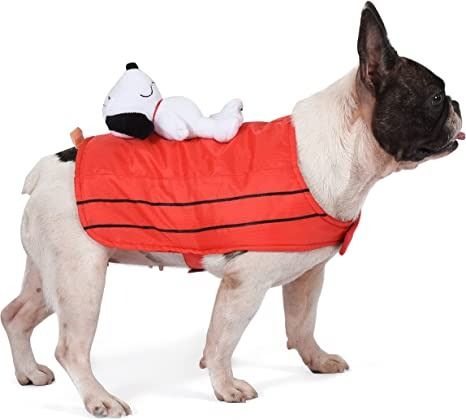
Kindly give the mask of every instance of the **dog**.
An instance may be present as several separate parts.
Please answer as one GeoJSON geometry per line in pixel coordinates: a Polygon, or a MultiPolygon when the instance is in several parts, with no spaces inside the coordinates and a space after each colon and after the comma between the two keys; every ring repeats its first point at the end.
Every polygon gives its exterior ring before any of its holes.
{"type": "MultiPolygon", "coordinates": [[[[459,104],[446,95],[444,82],[425,67],[407,58],[400,57],[390,43],[382,19],[373,4],[367,3],[362,11],[358,41],[359,66],[326,89],[298,103],[293,110],[292,119],[296,133],[298,160],[304,180],[325,212],[342,221],[352,221],[357,219],[369,190],[379,180],[396,171],[411,169],[428,160],[443,157],[453,152],[464,135],[460,131],[462,123],[459,104]]],[[[91,369],[89,354],[97,324],[107,265],[112,259],[131,264],[186,266],[182,256],[175,253],[142,253],[107,248],[93,241],[84,231],[78,219],[73,182],[76,153],[69,152],[43,158],[26,179],[24,189],[30,196],[24,212],[21,231],[22,241],[27,254],[25,274],[22,291],[0,314],[10,341],[17,380],[22,384],[45,385],[53,382],[54,376],[50,369],[36,362],[30,344],[31,333],[40,322],[55,312],[59,321],[59,339],[55,355],[74,382],[88,411],[95,416],[122,416],[132,413],[128,405],[108,392],[95,378],[91,369]]],[[[323,351],[314,337],[316,310],[324,278],[325,264],[339,251],[339,246],[327,246],[312,251],[290,252],[242,252],[206,256],[202,262],[204,269],[221,278],[200,366],[208,370],[215,396],[224,402],[243,402],[257,397],[257,392],[249,383],[234,377],[231,364],[232,354],[243,332],[259,307],[266,292],[271,287],[282,286],[289,348],[297,349],[306,366],[318,373],[340,373],[349,368],[343,357],[323,351]]]]}
{"type": "Polygon", "coordinates": [[[103,105],[102,112],[106,123],[111,132],[119,136],[143,139],[155,132],[167,139],[179,141],[197,137],[213,138],[220,142],[227,142],[235,136],[243,121],[242,111],[243,105],[241,99],[233,99],[224,106],[221,111],[209,117],[204,117],[196,104],[188,98],[181,96],[175,96],[163,98],[154,81],[146,74],[140,70],[136,63],[132,62],[126,65],[126,71],[107,95],[103,105]]]}

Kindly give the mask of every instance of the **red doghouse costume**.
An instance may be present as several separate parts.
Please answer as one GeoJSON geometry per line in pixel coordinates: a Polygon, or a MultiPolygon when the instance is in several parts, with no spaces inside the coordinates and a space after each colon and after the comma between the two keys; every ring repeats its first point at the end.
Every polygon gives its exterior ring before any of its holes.
{"type": "Polygon", "coordinates": [[[257,122],[243,124],[235,138],[228,145],[199,139],[182,142],[167,141],[155,134],[144,140],[127,140],[108,134],[89,138],[81,144],[76,163],[75,188],[79,216],[83,227],[92,238],[106,247],[130,250],[171,252],[182,253],[190,268],[201,268],[201,256],[239,251],[306,251],[342,243],[341,254],[345,252],[358,222],[342,222],[326,214],[310,193],[298,168],[295,131],[289,115],[269,123],[257,122]]]}

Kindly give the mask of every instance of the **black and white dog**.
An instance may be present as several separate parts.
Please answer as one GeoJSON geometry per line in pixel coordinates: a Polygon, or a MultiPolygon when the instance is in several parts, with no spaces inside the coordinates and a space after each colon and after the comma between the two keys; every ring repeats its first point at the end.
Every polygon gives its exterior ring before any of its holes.
{"type": "MultiPolygon", "coordinates": [[[[457,139],[463,138],[459,105],[446,94],[444,82],[425,67],[407,58],[400,57],[390,43],[382,20],[372,3],[367,3],[362,12],[358,42],[359,66],[326,89],[298,103],[292,113],[296,131],[299,163],[304,179],[326,213],[342,220],[354,220],[359,214],[368,192],[378,180],[396,171],[414,168],[424,161],[448,155],[458,147],[457,139]]],[[[73,183],[74,169],[73,152],[43,158],[27,177],[23,191],[31,195],[24,212],[22,238],[27,257],[25,277],[21,294],[3,310],[1,318],[10,340],[17,379],[22,384],[44,385],[53,382],[53,372],[35,361],[30,344],[31,331],[49,315],[56,312],[60,328],[56,357],[75,383],[88,411],[96,416],[118,416],[130,414],[129,406],[106,390],[95,378],[92,372],[89,355],[97,324],[108,260],[115,259],[121,262],[152,265],[183,266],[185,260],[178,254],[154,253],[144,256],[139,253],[106,248],[96,243],[84,232],[78,219],[73,183]]],[[[349,366],[340,356],[327,353],[319,347],[314,336],[316,309],[324,277],[325,263],[338,252],[338,247],[328,247],[308,252],[247,252],[232,256],[208,255],[203,262],[205,269],[222,279],[215,304],[201,365],[208,369],[215,394],[220,401],[237,402],[258,397],[251,384],[234,377],[231,364],[232,353],[268,289],[275,286],[283,286],[288,346],[297,350],[311,371],[326,373],[343,372],[349,366]]]]}

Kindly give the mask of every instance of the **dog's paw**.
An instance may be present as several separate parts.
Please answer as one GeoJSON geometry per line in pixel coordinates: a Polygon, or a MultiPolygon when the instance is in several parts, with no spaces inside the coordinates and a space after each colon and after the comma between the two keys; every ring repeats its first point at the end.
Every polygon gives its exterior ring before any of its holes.
{"type": "Polygon", "coordinates": [[[328,354],[324,352],[319,353],[314,355],[307,364],[310,370],[314,373],[319,373],[323,374],[330,373],[342,373],[350,368],[348,364],[342,357],[332,354],[328,354]]]}
{"type": "Polygon", "coordinates": [[[18,381],[21,385],[29,385],[42,386],[51,384],[55,379],[53,372],[47,367],[43,365],[38,364],[32,369],[26,372],[22,372],[18,371],[15,373],[18,381]]]}
{"type": "Polygon", "coordinates": [[[233,379],[224,381],[224,382],[214,387],[214,391],[216,398],[220,401],[228,402],[232,403],[237,402],[243,402],[259,397],[255,389],[245,381],[233,378],[233,379]]]}
{"type": "Polygon", "coordinates": [[[85,399],[85,406],[88,412],[96,417],[121,417],[126,416],[131,414],[131,410],[129,406],[124,402],[116,397],[109,394],[105,394],[101,396],[93,396],[85,399]]]}

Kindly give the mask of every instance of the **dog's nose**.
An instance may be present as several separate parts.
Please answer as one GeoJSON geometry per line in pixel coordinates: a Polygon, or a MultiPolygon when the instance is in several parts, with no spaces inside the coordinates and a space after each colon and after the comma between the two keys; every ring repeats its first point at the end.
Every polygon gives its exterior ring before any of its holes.
{"type": "Polygon", "coordinates": [[[138,69],[138,65],[134,62],[129,62],[131,63],[127,63],[126,68],[126,70],[134,69],[138,69]]]}
{"type": "Polygon", "coordinates": [[[453,100],[452,103],[452,105],[455,111],[460,117],[461,119],[461,112],[459,103],[457,101],[453,100]]]}

